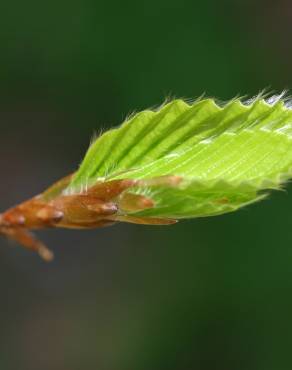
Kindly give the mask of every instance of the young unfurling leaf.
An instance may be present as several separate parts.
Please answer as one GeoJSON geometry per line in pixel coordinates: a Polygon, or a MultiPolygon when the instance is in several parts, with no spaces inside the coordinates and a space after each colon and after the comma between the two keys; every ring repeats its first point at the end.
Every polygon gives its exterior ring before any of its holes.
{"type": "Polygon", "coordinates": [[[235,99],[221,107],[212,99],[205,99],[189,104],[181,100],[175,100],[154,111],[148,110],[138,113],[118,127],[103,134],[91,145],[78,171],[64,178],[43,193],[24,203],[3,213],[0,218],[0,232],[16,240],[28,248],[36,251],[47,260],[51,259],[52,255],[41,242],[35,239],[27,230],[46,227],[89,228],[104,226],[120,221],[144,224],[171,224],[181,219],[210,216],[230,212],[265,197],[268,190],[279,188],[283,182],[292,177],[292,110],[289,103],[279,95],[267,99],[259,97],[246,102],[235,99]]]}

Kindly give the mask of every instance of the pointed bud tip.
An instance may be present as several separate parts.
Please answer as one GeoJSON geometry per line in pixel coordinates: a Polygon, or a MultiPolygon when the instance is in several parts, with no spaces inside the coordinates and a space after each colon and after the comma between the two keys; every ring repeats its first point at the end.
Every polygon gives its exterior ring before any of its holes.
{"type": "Polygon", "coordinates": [[[43,260],[47,262],[51,262],[54,258],[54,253],[50,250],[47,248],[43,246],[44,247],[41,247],[38,251],[38,253],[43,260]]]}

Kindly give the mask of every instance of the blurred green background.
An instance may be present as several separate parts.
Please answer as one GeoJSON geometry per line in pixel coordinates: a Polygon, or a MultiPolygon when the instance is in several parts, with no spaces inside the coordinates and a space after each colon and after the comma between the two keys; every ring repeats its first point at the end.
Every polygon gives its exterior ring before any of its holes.
{"type": "MultiPolygon", "coordinates": [[[[40,235],[54,250],[56,258],[52,264],[45,264],[36,256],[20,248],[11,248],[5,239],[0,239],[0,368],[7,370],[73,370],[77,369],[122,370],[291,370],[292,312],[292,187],[287,185],[288,191],[275,193],[267,200],[232,214],[211,218],[186,221],[170,227],[151,227],[121,224],[110,228],[88,231],[49,230],[40,235]]],[[[150,0],[146,2],[122,1],[69,1],[26,2],[12,1],[1,4],[0,21],[0,93],[1,151],[0,164],[2,180],[0,184],[1,208],[4,209],[41,191],[57,179],[76,169],[94,133],[121,123],[128,113],[159,104],[168,96],[192,98],[204,93],[226,100],[238,94],[251,96],[266,87],[279,91],[292,86],[291,63],[292,4],[289,0],[267,1],[194,1],[150,0]]]]}

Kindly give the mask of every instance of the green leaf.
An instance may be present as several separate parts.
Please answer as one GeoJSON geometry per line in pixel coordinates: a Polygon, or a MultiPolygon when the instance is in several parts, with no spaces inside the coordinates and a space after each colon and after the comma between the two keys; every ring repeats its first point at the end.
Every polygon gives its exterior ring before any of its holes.
{"type": "Polygon", "coordinates": [[[79,192],[99,181],[128,178],[135,179],[148,179],[168,175],[179,175],[183,180],[178,186],[138,186],[130,191],[151,197],[155,202],[155,207],[135,214],[141,216],[177,218],[188,218],[214,215],[232,211],[264,197],[268,189],[277,189],[286,180],[292,176],[292,110],[280,95],[265,99],[259,97],[246,102],[235,99],[221,107],[212,99],[199,100],[189,104],[181,100],[175,100],[154,111],[147,110],[139,113],[128,119],[119,127],[106,132],[91,145],[79,169],[65,191],[66,194],[79,192]]]}

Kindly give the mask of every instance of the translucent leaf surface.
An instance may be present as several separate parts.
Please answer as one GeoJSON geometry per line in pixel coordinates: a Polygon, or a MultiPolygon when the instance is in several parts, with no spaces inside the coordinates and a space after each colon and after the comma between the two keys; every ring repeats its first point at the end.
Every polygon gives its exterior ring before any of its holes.
{"type": "Polygon", "coordinates": [[[181,100],[175,100],[165,105],[156,111],[144,111],[127,120],[118,128],[106,132],[91,145],[80,167],[65,192],[70,193],[79,192],[101,180],[129,178],[146,179],[169,175],[180,175],[183,180],[177,187],[163,186],[138,186],[130,191],[149,196],[155,200],[155,207],[138,213],[137,215],[176,218],[187,218],[219,214],[235,210],[264,196],[267,189],[278,188],[282,182],[290,178],[292,174],[292,111],[278,96],[273,99],[263,99],[257,98],[247,103],[242,103],[238,98],[222,107],[218,105],[211,99],[199,100],[190,105],[181,100]]]}

